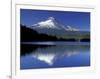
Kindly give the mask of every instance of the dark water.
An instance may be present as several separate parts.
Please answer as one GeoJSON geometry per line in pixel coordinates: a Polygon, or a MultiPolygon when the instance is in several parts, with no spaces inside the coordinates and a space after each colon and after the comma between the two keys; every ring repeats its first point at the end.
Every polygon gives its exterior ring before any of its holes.
{"type": "Polygon", "coordinates": [[[90,47],[89,43],[63,43],[65,42],[61,43],[62,44],[55,42],[57,43],[53,43],[49,42],[50,43],[45,42],[47,43],[43,42],[45,43],[41,42],[43,43],[39,42],[38,43],[32,42],[34,43],[30,42],[32,43],[27,42],[26,44],[25,42],[21,44],[21,51],[20,64],[20,68],[23,69],[33,69],[48,68],[54,68],[69,67],[81,67],[90,66],[90,47]]]}

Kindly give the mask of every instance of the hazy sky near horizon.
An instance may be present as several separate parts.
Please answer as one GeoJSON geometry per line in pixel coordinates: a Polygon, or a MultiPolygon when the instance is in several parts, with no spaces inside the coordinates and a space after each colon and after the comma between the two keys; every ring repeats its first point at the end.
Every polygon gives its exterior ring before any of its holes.
{"type": "Polygon", "coordinates": [[[59,23],[64,25],[65,26],[69,25],[70,26],[74,28],[76,28],[82,30],[90,30],[90,13],[88,12],[82,12],[68,11],[56,11],[44,10],[40,10],[26,9],[21,9],[20,12],[20,23],[23,24],[27,25],[28,26],[32,26],[34,24],[38,23],[38,22],[47,20],[49,17],[54,17],[59,23]]]}

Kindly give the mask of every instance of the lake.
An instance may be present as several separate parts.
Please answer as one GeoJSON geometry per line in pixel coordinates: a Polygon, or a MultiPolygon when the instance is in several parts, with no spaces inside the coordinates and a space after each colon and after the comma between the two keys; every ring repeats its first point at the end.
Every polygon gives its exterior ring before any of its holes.
{"type": "Polygon", "coordinates": [[[87,42],[22,42],[21,45],[20,63],[20,69],[34,69],[49,68],[62,68],[67,67],[65,68],[72,67],[83,67],[90,66],[90,44],[87,42]]]}

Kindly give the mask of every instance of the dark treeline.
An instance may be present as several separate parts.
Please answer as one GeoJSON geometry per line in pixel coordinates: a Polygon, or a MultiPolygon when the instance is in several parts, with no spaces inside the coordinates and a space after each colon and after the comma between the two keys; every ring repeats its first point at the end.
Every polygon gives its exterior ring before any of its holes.
{"type": "MultiPolygon", "coordinates": [[[[72,38],[67,39],[61,38],[57,38],[56,36],[52,36],[45,34],[41,34],[34,30],[30,28],[26,27],[26,26],[21,24],[20,27],[21,25],[20,30],[21,28],[20,32],[21,30],[20,34],[21,33],[20,37],[21,35],[21,42],[25,42],[34,41],[71,41],[73,42],[78,41],[76,39],[72,38]]],[[[88,39],[83,39],[79,41],[83,42],[86,41],[87,42],[90,40],[88,39]]]]}
{"type": "Polygon", "coordinates": [[[77,41],[74,39],[67,39],[59,38],[59,40],[56,36],[52,36],[45,34],[40,34],[36,31],[32,29],[25,27],[27,26],[21,25],[21,42],[34,41],[77,41]]]}
{"type": "Polygon", "coordinates": [[[81,42],[90,42],[90,39],[89,39],[84,38],[79,41],[81,42]]]}

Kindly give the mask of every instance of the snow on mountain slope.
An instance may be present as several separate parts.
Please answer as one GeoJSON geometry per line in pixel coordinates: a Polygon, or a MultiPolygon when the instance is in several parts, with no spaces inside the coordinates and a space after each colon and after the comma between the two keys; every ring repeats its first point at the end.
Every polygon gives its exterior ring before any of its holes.
{"type": "Polygon", "coordinates": [[[49,28],[56,29],[60,29],[58,26],[57,21],[56,23],[55,18],[51,17],[49,17],[46,21],[42,21],[37,23],[38,24],[33,24],[33,28],[49,28]]]}
{"type": "Polygon", "coordinates": [[[79,29],[73,28],[71,26],[67,26],[68,29],[66,30],[73,31],[79,31],[79,29]]]}
{"type": "Polygon", "coordinates": [[[37,23],[32,25],[30,28],[37,31],[39,33],[45,34],[58,37],[58,38],[67,36],[68,35],[73,35],[76,33],[74,32],[79,32],[79,30],[75,28],[73,28],[70,26],[65,26],[61,24],[58,20],[53,17],[49,17],[48,19],[37,23]],[[72,31],[73,31],[73,32],[72,33],[72,31]]]}
{"type": "Polygon", "coordinates": [[[34,29],[38,29],[36,28],[41,29],[46,29],[44,28],[53,29],[57,29],[61,30],[62,28],[62,30],[71,31],[80,31],[77,29],[73,28],[70,26],[65,27],[65,26],[61,24],[53,17],[49,17],[47,20],[43,21],[37,23],[32,25],[33,30],[34,29]]]}

